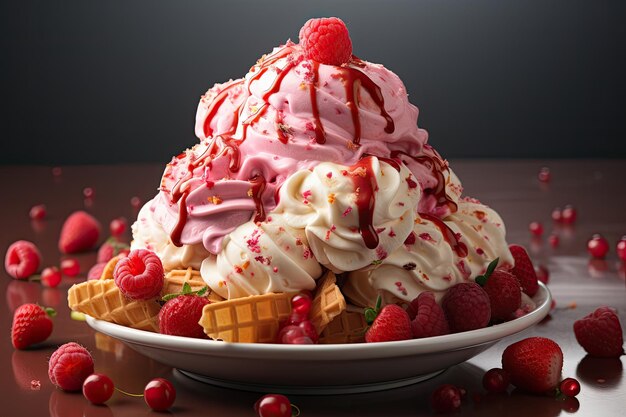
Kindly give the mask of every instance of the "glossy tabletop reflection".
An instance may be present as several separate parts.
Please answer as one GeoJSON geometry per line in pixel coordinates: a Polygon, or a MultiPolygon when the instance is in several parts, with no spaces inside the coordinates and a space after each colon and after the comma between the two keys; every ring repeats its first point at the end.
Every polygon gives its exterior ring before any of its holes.
{"type": "MultiPolygon", "coordinates": [[[[402,388],[374,393],[333,396],[290,396],[291,401],[299,406],[302,416],[432,416],[427,400],[438,385],[449,383],[464,387],[469,393],[458,415],[543,417],[574,414],[578,416],[623,416],[626,403],[626,383],[623,376],[624,358],[604,360],[589,358],[575,340],[572,327],[574,321],[588,314],[602,304],[617,308],[623,328],[626,323],[626,272],[615,251],[616,242],[626,233],[626,160],[558,161],[499,161],[453,160],[451,166],[462,180],[466,195],[478,198],[498,211],[506,223],[508,242],[526,245],[535,263],[546,266],[550,273],[549,287],[556,301],[556,307],[542,323],[522,333],[505,339],[470,361],[454,367],[428,381],[402,388]],[[507,395],[486,395],[480,381],[486,370],[499,366],[502,352],[511,342],[530,336],[546,336],[558,342],[564,353],[563,377],[576,377],[583,388],[576,399],[568,402],[531,395],[511,389],[507,395]],[[609,242],[611,249],[605,260],[591,260],[586,251],[586,242],[593,233],[601,233],[609,242]],[[555,226],[551,219],[552,208],[572,204],[578,210],[578,221],[572,226],[555,226]],[[542,221],[545,231],[542,239],[533,239],[527,228],[531,221],[542,221]],[[552,178],[548,184],[540,183],[536,176],[542,166],[550,167],[552,178]],[[552,233],[558,234],[560,243],[555,249],[546,238],[552,233]]],[[[57,346],[70,341],[81,343],[93,353],[96,371],[108,374],[120,389],[140,394],[148,380],[159,376],[171,379],[177,390],[176,402],[169,414],[180,416],[254,416],[253,405],[261,394],[219,388],[193,381],[177,371],[143,356],[116,340],[94,331],[84,322],[71,320],[66,301],[67,290],[72,284],[85,279],[87,270],[95,263],[96,253],[92,252],[75,256],[82,266],[79,278],[65,278],[58,288],[44,288],[38,282],[13,281],[2,268],[0,275],[0,289],[4,302],[0,323],[3,335],[0,339],[1,415],[7,417],[48,415],[58,417],[89,416],[135,416],[154,415],[141,399],[115,394],[106,406],[92,406],[79,394],[69,394],[55,388],[47,378],[47,361],[57,346]],[[25,302],[35,302],[58,309],[52,336],[39,348],[23,351],[13,350],[9,336],[13,310],[25,302]],[[39,388],[30,381],[40,381],[39,388]]],[[[145,201],[155,195],[163,165],[63,167],[62,175],[54,177],[50,167],[0,167],[0,183],[2,191],[0,248],[3,256],[9,244],[18,239],[32,240],[42,250],[43,266],[58,265],[62,258],[56,246],[63,219],[73,210],[85,208],[101,221],[106,231],[111,220],[122,215],[131,223],[137,213],[129,201],[134,195],[145,201]],[[31,222],[27,214],[32,205],[46,203],[48,215],[45,221],[31,222]],[[93,200],[84,200],[82,190],[91,186],[95,192],[93,200]]]]}

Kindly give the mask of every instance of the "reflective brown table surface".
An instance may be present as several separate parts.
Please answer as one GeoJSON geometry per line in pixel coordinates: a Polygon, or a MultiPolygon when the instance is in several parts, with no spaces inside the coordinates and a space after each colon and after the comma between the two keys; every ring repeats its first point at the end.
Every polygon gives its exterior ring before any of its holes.
{"type": "MultiPolygon", "coordinates": [[[[625,266],[616,258],[615,244],[626,231],[626,161],[496,161],[458,160],[450,164],[463,182],[465,193],[485,201],[501,214],[507,225],[508,241],[522,244],[529,248],[533,260],[548,267],[550,274],[549,286],[557,304],[548,318],[535,327],[502,341],[468,362],[455,366],[429,381],[403,388],[375,393],[334,396],[289,396],[300,408],[303,416],[413,416],[432,415],[427,402],[430,394],[439,384],[450,383],[465,387],[469,394],[458,415],[546,417],[574,413],[579,416],[626,416],[626,384],[622,371],[624,359],[600,360],[587,357],[576,341],[572,329],[573,322],[604,304],[618,309],[623,327],[626,323],[625,266]],[[566,403],[551,398],[534,396],[510,389],[508,395],[488,396],[481,387],[481,377],[486,370],[500,366],[501,353],[508,344],[533,334],[550,337],[559,343],[564,353],[563,375],[577,378],[583,386],[577,400],[566,403]],[[612,248],[606,260],[592,262],[586,252],[586,241],[595,232],[605,235],[612,248]],[[554,227],[550,216],[552,208],[573,204],[578,209],[578,220],[573,227],[554,227]],[[544,239],[532,241],[527,225],[534,220],[544,222],[544,239]],[[538,183],[537,174],[541,166],[548,166],[553,174],[550,184],[538,183]],[[560,236],[560,245],[553,250],[545,238],[553,231],[560,236]]],[[[83,278],[97,256],[93,252],[76,256],[82,267],[80,278],[65,278],[58,288],[43,288],[39,283],[14,281],[2,270],[0,274],[0,287],[4,302],[0,322],[3,335],[0,339],[0,417],[32,416],[139,416],[152,414],[142,400],[115,394],[106,406],[92,406],[79,394],[68,394],[53,387],[47,376],[47,360],[57,345],[75,340],[86,346],[94,356],[96,371],[107,373],[121,389],[140,393],[149,379],[159,376],[169,378],[177,388],[177,401],[169,413],[182,416],[255,416],[251,406],[261,394],[218,388],[193,381],[174,370],[136,353],[118,341],[93,331],[85,322],[71,320],[66,301],[67,288],[83,278]],[[13,350],[9,335],[13,310],[24,302],[36,302],[58,309],[53,335],[41,348],[23,351],[13,350]],[[32,379],[42,382],[39,390],[31,387],[32,379]]],[[[94,187],[95,197],[87,208],[106,226],[114,217],[123,216],[131,220],[136,214],[129,201],[133,195],[145,201],[156,193],[162,165],[64,167],[61,177],[54,178],[49,167],[0,167],[0,186],[2,190],[0,247],[3,256],[10,243],[18,239],[33,240],[43,252],[44,266],[57,265],[62,257],[56,247],[62,220],[72,211],[87,206],[81,193],[84,187],[94,187]],[[48,219],[32,224],[28,216],[29,207],[41,203],[47,204],[48,219]]]]}

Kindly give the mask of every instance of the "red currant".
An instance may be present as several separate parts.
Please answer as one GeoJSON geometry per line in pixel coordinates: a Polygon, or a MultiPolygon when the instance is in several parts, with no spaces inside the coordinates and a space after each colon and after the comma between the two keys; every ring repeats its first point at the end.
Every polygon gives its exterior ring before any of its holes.
{"type": "Polygon", "coordinates": [[[626,261],[626,235],[624,236],[622,236],[622,237],[618,243],[617,242],[616,251],[618,256],[621,260],[626,261]]]}
{"type": "Polygon", "coordinates": [[[609,246],[608,242],[604,237],[599,234],[594,234],[591,239],[587,243],[587,249],[590,255],[595,258],[602,259],[605,257],[609,250],[609,246]]]}
{"type": "Polygon", "coordinates": [[[529,229],[531,233],[535,236],[541,236],[543,233],[543,227],[541,223],[539,222],[534,221],[529,224],[529,229]]]}
{"type": "Polygon", "coordinates": [[[535,268],[536,276],[537,274],[537,279],[547,285],[549,281],[549,270],[543,265],[539,265],[535,268]]]}
{"type": "Polygon", "coordinates": [[[579,394],[581,389],[580,384],[576,379],[572,378],[565,378],[560,384],[559,388],[562,394],[568,397],[574,397],[579,394]]]}
{"type": "Polygon", "coordinates": [[[576,209],[572,206],[571,205],[567,205],[562,211],[562,222],[566,224],[572,224],[576,222],[577,217],[577,213],[576,209]]]}
{"type": "Polygon", "coordinates": [[[126,230],[127,224],[126,219],[122,217],[115,219],[111,221],[110,226],[110,232],[112,236],[117,237],[121,236],[126,230]]]}
{"type": "Polygon", "coordinates": [[[551,246],[551,247],[555,248],[559,246],[560,240],[559,236],[557,234],[553,233],[548,237],[548,241],[551,246]]]}
{"type": "Polygon", "coordinates": [[[69,277],[73,277],[77,276],[80,272],[80,264],[76,259],[72,258],[68,258],[61,261],[61,270],[63,274],[69,277]]]}
{"type": "Polygon", "coordinates": [[[32,207],[29,212],[29,215],[32,220],[41,220],[45,218],[47,213],[46,211],[46,207],[44,204],[40,204],[32,207]]]}
{"type": "Polygon", "coordinates": [[[431,397],[431,406],[435,412],[443,413],[455,411],[461,407],[461,393],[457,386],[449,384],[444,384],[437,388],[433,393],[431,397]]]}
{"type": "Polygon", "coordinates": [[[159,411],[163,411],[169,409],[174,403],[176,396],[176,391],[172,383],[166,379],[162,378],[155,378],[147,384],[144,390],[144,399],[146,403],[152,410],[159,411]]]}
{"type": "Polygon", "coordinates": [[[292,417],[292,406],[289,400],[286,396],[278,394],[267,394],[262,397],[255,403],[254,408],[255,411],[259,417],[292,417]]]}
{"type": "Polygon", "coordinates": [[[102,404],[112,397],[114,390],[114,385],[111,379],[107,375],[95,373],[86,378],[83,384],[82,391],[85,398],[93,404],[102,404]]]}
{"type": "Polygon", "coordinates": [[[494,393],[501,393],[506,391],[510,383],[510,378],[509,374],[505,370],[498,368],[493,368],[485,373],[482,380],[483,386],[487,391],[494,393]]]}
{"type": "Polygon", "coordinates": [[[86,199],[90,199],[93,198],[95,193],[93,188],[89,187],[87,187],[83,189],[83,195],[86,199]]]}
{"type": "Polygon", "coordinates": [[[554,222],[561,223],[563,220],[562,216],[562,212],[561,208],[557,207],[558,208],[554,208],[551,214],[551,216],[554,222]]]}
{"type": "Polygon", "coordinates": [[[311,305],[311,300],[309,296],[302,294],[298,294],[292,298],[291,302],[292,312],[305,317],[308,317],[311,305]]]}
{"type": "Polygon", "coordinates": [[[57,267],[48,267],[43,270],[41,274],[41,280],[43,285],[52,288],[57,287],[60,283],[62,279],[61,273],[57,267]]]}
{"type": "Polygon", "coordinates": [[[551,179],[551,175],[550,171],[548,167],[542,167],[539,172],[538,174],[538,178],[540,182],[544,183],[548,183],[551,179]]]}
{"type": "Polygon", "coordinates": [[[52,170],[52,175],[55,177],[60,177],[62,174],[62,168],[60,167],[53,167],[52,170]]]}

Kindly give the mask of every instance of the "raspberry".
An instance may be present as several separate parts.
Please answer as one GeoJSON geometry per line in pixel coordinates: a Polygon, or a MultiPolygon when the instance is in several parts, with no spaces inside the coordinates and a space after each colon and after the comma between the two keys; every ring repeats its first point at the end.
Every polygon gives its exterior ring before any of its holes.
{"type": "Polygon", "coordinates": [[[481,285],[489,297],[491,310],[491,321],[505,321],[511,319],[513,314],[521,305],[521,297],[522,293],[519,281],[514,275],[502,269],[493,269],[497,266],[498,258],[490,263],[485,274],[480,276],[476,277],[476,282],[481,285]]]}
{"type": "Polygon", "coordinates": [[[12,243],[7,250],[5,257],[5,269],[9,275],[16,279],[26,279],[37,271],[41,262],[41,256],[37,247],[31,242],[22,240],[12,243]]]}
{"type": "Polygon", "coordinates": [[[536,273],[533,265],[526,251],[522,246],[516,245],[510,245],[509,249],[515,261],[515,265],[511,272],[516,276],[519,281],[522,288],[523,292],[532,297],[537,293],[539,287],[536,273]]]}
{"type": "Polygon", "coordinates": [[[623,336],[619,318],[613,308],[603,306],[596,309],[595,311],[574,323],[574,330],[575,336],[579,344],[588,352],[590,356],[603,357],[618,357],[624,354],[623,346],[623,336]]]}
{"type": "Polygon", "coordinates": [[[85,379],[94,372],[94,364],[91,354],[82,346],[74,342],[70,342],[61,346],[51,355],[49,363],[48,374],[51,382],[66,391],[80,391],[85,379]]]}
{"type": "Polygon", "coordinates": [[[211,302],[205,297],[194,295],[180,295],[166,302],[159,312],[159,331],[163,334],[197,338],[206,338],[203,327],[198,324],[200,320],[204,306],[211,302]]]}
{"type": "Polygon", "coordinates": [[[130,252],[128,256],[120,260],[116,265],[113,273],[115,282],[123,294],[132,299],[137,299],[146,300],[154,297],[158,295],[163,287],[164,273],[163,267],[161,261],[154,252],[144,249],[138,249],[130,252]]]}
{"type": "Polygon", "coordinates": [[[473,282],[457,284],[450,288],[444,296],[442,300],[442,307],[445,313],[450,329],[453,333],[477,329],[486,327],[489,322],[491,314],[489,298],[486,292],[477,284],[473,282]]]}
{"type": "Polygon", "coordinates": [[[422,293],[411,302],[407,310],[409,317],[414,316],[411,323],[411,327],[413,338],[420,338],[450,334],[449,326],[442,308],[437,304],[433,292],[422,292],[422,293]]]}
{"type": "Polygon", "coordinates": [[[308,58],[323,64],[332,65],[340,65],[346,63],[351,59],[352,53],[352,45],[348,30],[344,22],[340,19],[335,17],[329,18],[319,18],[311,19],[304,24],[299,33],[300,44],[308,58]]]}

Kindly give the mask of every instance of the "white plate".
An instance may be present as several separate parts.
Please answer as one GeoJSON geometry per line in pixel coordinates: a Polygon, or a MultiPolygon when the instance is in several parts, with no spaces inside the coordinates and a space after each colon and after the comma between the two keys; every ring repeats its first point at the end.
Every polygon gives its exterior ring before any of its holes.
{"type": "Polygon", "coordinates": [[[295,345],[234,343],[178,337],[138,330],[88,317],[87,322],[92,328],[120,340],[137,351],[164,364],[177,368],[183,373],[193,378],[216,385],[252,391],[309,394],[352,393],[374,391],[404,386],[427,379],[454,365],[464,362],[485,350],[502,338],[522,331],[539,322],[550,312],[551,296],[546,286],[540,283],[540,288],[534,299],[538,307],[529,314],[511,321],[477,330],[429,338],[393,342],[325,345],[295,345]]]}

